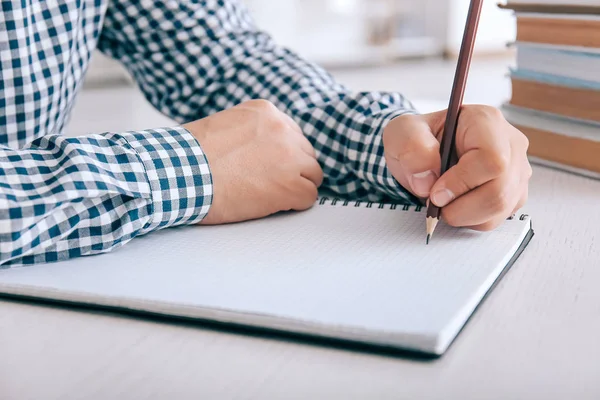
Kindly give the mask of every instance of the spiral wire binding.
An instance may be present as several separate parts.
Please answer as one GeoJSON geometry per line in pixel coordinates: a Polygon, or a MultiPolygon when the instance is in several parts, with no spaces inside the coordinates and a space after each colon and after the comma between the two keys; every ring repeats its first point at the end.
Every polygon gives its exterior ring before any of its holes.
{"type": "MultiPolygon", "coordinates": [[[[319,205],[327,205],[335,206],[342,202],[341,207],[350,207],[348,206],[371,208],[383,209],[387,208],[391,210],[395,210],[401,207],[403,211],[409,211],[414,208],[414,212],[422,212],[426,207],[419,205],[407,205],[388,203],[384,203],[361,201],[354,201],[346,199],[337,198],[321,197],[319,200],[319,205]]],[[[519,216],[519,221],[524,221],[529,218],[529,214],[523,214],[519,216]]],[[[509,220],[513,220],[517,218],[515,214],[506,219],[509,220]]]]}
{"type": "Polygon", "coordinates": [[[415,212],[421,212],[424,207],[419,205],[416,206],[412,205],[408,205],[388,203],[373,202],[363,201],[356,201],[345,199],[337,198],[321,197],[319,200],[319,205],[327,205],[336,206],[340,202],[342,207],[349,207],[351,206],[357,208],[359,207],[383,209],[387,208],[391,210],[395,210],[401,207],[403,211],[409,211],[413,208],[415,212]]]}

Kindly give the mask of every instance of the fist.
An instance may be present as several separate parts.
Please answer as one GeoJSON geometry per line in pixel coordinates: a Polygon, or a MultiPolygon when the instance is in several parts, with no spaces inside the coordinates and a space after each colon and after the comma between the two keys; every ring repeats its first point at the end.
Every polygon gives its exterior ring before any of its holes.
{"type": "Polygon", "coordinates": [[[456,165],[440,177],[440,147],[447,111],[417,116],[406,115],[393,119],[385,129],[383,138],[386,161],[391,173],[400,184],[419,198],[428,199],[442,209],[442,219],[451,226],[469,228],[481,231],[494,230],[507,218],[518,211],[527,202],[529,181],[532,175],[532,170],[527,158],[528,140],[522,133],[507,122],[499,110],[485,106],[464,106],[460,115],[456,139],[456,149],[459,160],[456,165]]]}
{"type": "Polygon", "coordinates": [[[278,212],[293,210],[300,211],[310,208],[316,201],[319,187],[323,179],[323,172],[317,161],[314,149],[295,122],[266,100],[252,100],[203,119],[184,125],[196,138],[204,151],[213,177],[213,202],[208,214],[201,223],[212,225],[238,222],[265,217],[278,212]]]}

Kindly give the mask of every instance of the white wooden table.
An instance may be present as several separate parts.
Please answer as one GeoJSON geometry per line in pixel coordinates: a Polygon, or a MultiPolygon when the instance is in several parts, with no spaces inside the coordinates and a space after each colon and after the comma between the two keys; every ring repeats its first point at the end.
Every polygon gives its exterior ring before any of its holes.
{"type": "Polygon", "coordinates": [[[600,399],[600,182],[543,168],[535,168],[529,203],[524,211],[532,216],[536,235],[527,250],[478,311],[446,355],[437,361],[426,362],[299,343],[213,331],[194,325],[181,325],[9,301],[0,301],[0,400],[44,399],[310,399],[314,398],[381,399],[600,399]]]}

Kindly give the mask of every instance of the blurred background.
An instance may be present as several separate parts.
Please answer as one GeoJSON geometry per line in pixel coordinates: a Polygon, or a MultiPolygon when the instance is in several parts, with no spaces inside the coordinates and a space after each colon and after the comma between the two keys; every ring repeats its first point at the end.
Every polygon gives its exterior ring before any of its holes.
{"type": "MultiPolygon", "coordinates": [[[[246,4],[258,25],[273,36],[280,44],[325,67],[341,82],[356,90],[378,90],[399,91],[415,101],[423,112],[444,107],[449,95],[469,4],[468,0],[241,0],[246,4]]],[[[171,123],[147,105],[119,65],[96,53],[87,76],[85,88],[79,99],[69,130],[75,134],[120,129],[135,129],[171,123]]],[[[496,1],[485,1],[465,103],[499,105],[510,97],[510,82],[507,76],[508,67],[513,64],[514,56],[507,44],[515,39],[516,29],[513,13],[498,9],[496,1]]]]}

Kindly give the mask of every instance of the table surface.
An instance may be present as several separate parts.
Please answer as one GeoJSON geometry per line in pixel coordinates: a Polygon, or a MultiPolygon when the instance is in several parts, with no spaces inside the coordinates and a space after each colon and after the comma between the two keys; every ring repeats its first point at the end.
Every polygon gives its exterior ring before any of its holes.
{"type": "Polygon", "coordinates": [[[0,301],[0,398],[4,400],[45,399],[195,399],[199,398],[250,399],[287,398],[406,399],[596,399],[600,398],[600,224],[600,182],[536,166],[530,189],[530,201],[523,211],[531,215],[536,235],[526,251],[477,312],[445,356],[435,361],[417,361],[404,358],[210,330],[197,325],[170,323],[14,301],[0,301]]]}

